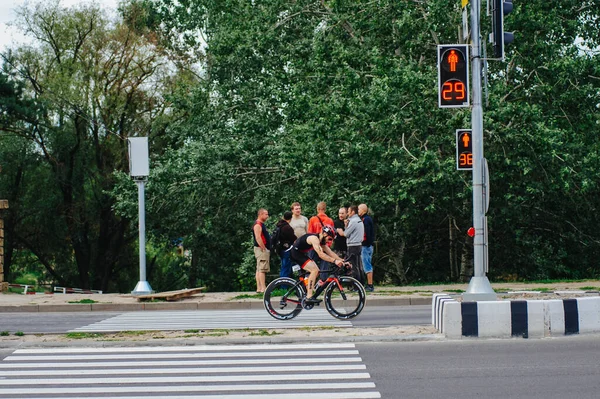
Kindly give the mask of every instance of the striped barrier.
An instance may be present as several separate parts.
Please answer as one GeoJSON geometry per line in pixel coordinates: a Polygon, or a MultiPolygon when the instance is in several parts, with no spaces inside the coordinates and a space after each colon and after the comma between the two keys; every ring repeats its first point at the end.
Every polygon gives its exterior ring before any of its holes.
{"type": "Polygon", "coordinates": [[[590,297],[556,300],[532,300],[461,302],[446,294],[434,294],[432,302],[432,323],[437,330],[448,338],[457,339],[464,337],[507,338],[511,337],[536,338],[584,333],[600,332],[600,297],[590,297]]]}

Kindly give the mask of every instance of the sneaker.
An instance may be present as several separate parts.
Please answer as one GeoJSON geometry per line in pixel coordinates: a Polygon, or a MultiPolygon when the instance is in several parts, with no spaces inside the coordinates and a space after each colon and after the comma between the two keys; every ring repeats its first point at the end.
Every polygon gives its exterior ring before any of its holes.
{"type": "Polygon", "coordinates": [[[372,285],[366,285],[365,290],[369,292],[373,292],[374,290],[374,286],[372,285]]]}
{"type": "Polygon", "coordinates": [[[323,301],[321,300],[316,298],[310,297],[312,298],[306,298],[305,301],[306,304],[319,304],[323,301]]]}

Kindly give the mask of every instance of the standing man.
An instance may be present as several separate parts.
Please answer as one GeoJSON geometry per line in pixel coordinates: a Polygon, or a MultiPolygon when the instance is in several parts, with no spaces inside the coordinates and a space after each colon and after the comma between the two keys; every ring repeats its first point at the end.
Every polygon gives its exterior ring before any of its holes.
{"type": "Polygon", "coordinates": [[[315,234],[320,233],[322,229],[325,225],[329,226],[334,230],[334,224],[333,220],[326,215],[326,203],[322,201],[317,204],[317,215],[312,217],[309,221],[308,228],[308,233],[315,234]]]}
{"type": "Polygon", "coordinates": [[[266,227],[264,224],[269,217],[268,211],[264,208],[258,209],[257,219],[253,226],[253,232],[254,252],[257,263],[256,268],[256,275],[257,293],[264,293],[266,286],[266,275],[270,270],[270,236],[266,227]]]}
{"type": "MultiPolygon", "coordinates": [[[[335,229],[333,220],[326,215],[326,203],[322,201],[317,204],[317,215],[314,216],[309,220],[308,231],[309,234],[318,234],[322,231],[325,226],[329,226],[333,232],[335,229]]],[[[326,260],[321,259],[319,264],[320,270],[326,270],[320,273],[320,280],[326,280],[329,274],[329,268],[326,260]]],[[[325,244],[329,247],[333,246],[332,245],[332,241],[329,241],[325,244]]],[[[311,258],[316,256],[315,252],[311,252],[311,258]]]]}
{"type": "Polygon", "coordinates": [[[365,283],[364,273],[362,272],[363,266],[361,258],[362,256],[362,243],[364,236],[364,226],[362,221],[358,214],[358,207],[355,205],[351,205],[348,209],[348,224],[345,230],[338,228],[337,233],[346,237],[347,253],[349,257],[349,261],[352,265],[352,276],[364,285],[365,283]]]}
{"type": "Polygon", "coordinates": [[[281,260],[281,264],[280,277],[292,277],[292,268],[290,256],[290,250],[291,246],[297,238],[294,233],[294,231],[290,224],[292,217],[292,211],[286,211],[283,216],[283,219],[278,222],[276,226],[280,229],[279,235],[281,244],[281,248],[276,248],[279,252],[278,254],[281,260]]]}
{"type": "Polygon", "coordinates": [[[292,219],[290,222],[290,226],[293,228],[295,236],[299,238],[304,235],[307,234],[309,221],[305,216],[301,215],[301,206],[299,202],[294,202],[291,207],[292,215],[293,213],[292,219]]]}
{"type": "Polygon", "coordinates": [[[347,218],[347,210],[345,207],[341,207],[338,212],[338,218],[334,222],[334,227],[338,233],[334,240],[333,249],[336,254],[342,258],[345,258],[347,252],[347,248],[346,237],[342,234],[340,234],[340,230],[343,232],[345,229],[348,222],[346,218],[347,218]]]}
{"type": "Polygon", "coordinates": [[[365,287],[365,291],[374,292],[373,279],[373,267],[371,262],[373,253],[374,233],[374,226],[372,218],[368,214],[368,208],[366,204],[360,204],[358,207],[358,212],[364,224],[364,237],[362,243],[362,257],[363,267],[367,277],[367,286],[365,287]]]}

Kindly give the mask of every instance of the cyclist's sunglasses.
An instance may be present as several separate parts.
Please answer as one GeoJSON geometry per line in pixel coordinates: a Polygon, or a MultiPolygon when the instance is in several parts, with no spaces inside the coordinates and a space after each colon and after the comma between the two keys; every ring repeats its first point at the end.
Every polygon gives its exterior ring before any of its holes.
{"type": "Polygon", "coordinates": [[[333,238],[328,236],[328,237],[325,238],[325,241],[328,242],[333,242],[333,238]]]}

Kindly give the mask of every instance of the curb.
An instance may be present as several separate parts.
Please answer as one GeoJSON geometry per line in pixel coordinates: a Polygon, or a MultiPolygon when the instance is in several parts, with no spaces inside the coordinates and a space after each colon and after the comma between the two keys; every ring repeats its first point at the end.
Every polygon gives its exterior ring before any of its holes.
{"type": "MultiPolygon", "coordinates": [[[[405,334],[407,335],[367,336],[339,336],[335,335],[319,337],[275,337],[255,338],[251,340],[247,338],[221,338],[204,339],[190,338],[160,339],[160,346],[185,346],[208,345],[237,345],[282,344],[304,343],[308,344],[317,343],[369,343],[392,342],[411,342],[444,341],[445,337],[441,334],[405,334]]],[[[156,346],[158,341],[149,339],[142,341],[97,341],[73,340],[57,342],[47,341],[42,342],[0,341],[0,350],[35,348],[88,347],[92,348],[103,347],[107,348],[116,347],[137,347],[156,346]]]]}
{"type": "Polygon", "coordinates": [[[561,336],[584,333],[600,333],[600,297],[592,297],[565,299],[498,301],[459,302],[445,294],[434,294],[432,304],[432,321],[435,328],[447,338],[458,339],[465,337],[494,338],[509,338],[513,337],[532,338],[539,338],[561,336]]]}
{"type": "MultiPolygon", "coordinates": [[[[183,310],[229,310],[264,309],[263,301],[258,300],[253,301],[208,302],[150,302],[111,304],[113,303],[73,304],[41,304],[19,305],[0,305],[0,313],[11,313],[22,312],[26,313],[49,312],[91,312],[95,311],[104,312],[156,311],[183,310]]],[[[374,298],[367,297],[367,306],[397,306],[428,305],[432,305],[432,298],[428,297],[374,298]]]]}

